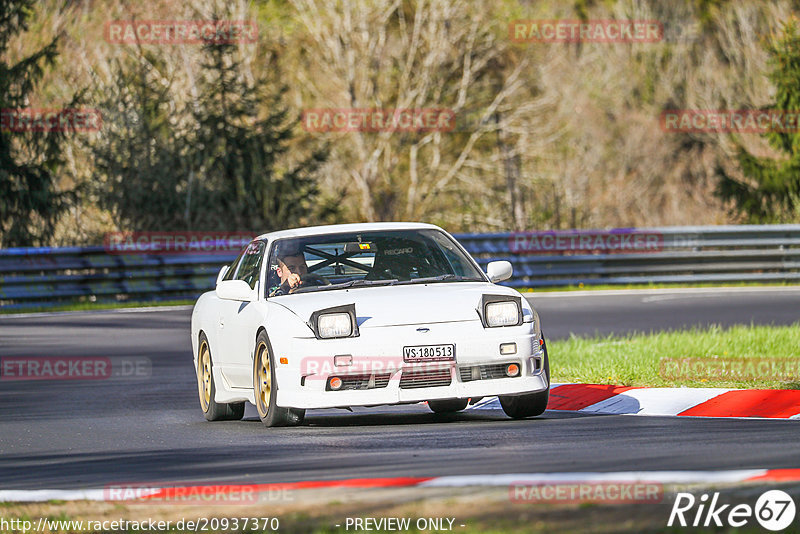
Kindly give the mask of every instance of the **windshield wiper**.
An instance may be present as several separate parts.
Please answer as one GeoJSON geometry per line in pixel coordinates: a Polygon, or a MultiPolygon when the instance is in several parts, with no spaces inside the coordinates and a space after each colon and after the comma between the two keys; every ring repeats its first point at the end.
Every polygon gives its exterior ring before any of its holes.
{"type": "Polygon", "coordinates": [[[365,287],[372,286],[389,285],[393,285],[399,281],[396,279],[391,279],[371,280],[361,279],[359,280],[354,280],[350,282],[347,282],[347,287],[365,287]]]}
{"type": "Polygon", "coordinates": [[[396,283],[399,285],[403,284],[404,285],[408,284],[425,283],[441,281],[483,281],[477,279],[454,274],[443,274],[443,275],[428,277],[421,278],[403,281],[396,283]]]}
{"type": "Polygon", "coordinates": [[[293,291],[291,294],[322,291],[342,289],[354,287],[365,287],[387,285],[391,285],[398,282],[398,279],[375,280],[368,280],[361,279],[357,280],[353,280],[341,283],[319,286],[313,286],[301,287],[293,291]]]}

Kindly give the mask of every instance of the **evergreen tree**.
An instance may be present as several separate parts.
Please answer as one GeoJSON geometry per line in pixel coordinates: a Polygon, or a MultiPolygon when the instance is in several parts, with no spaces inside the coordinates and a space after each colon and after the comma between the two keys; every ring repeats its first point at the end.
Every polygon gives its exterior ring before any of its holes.
{"type": "MultiPolygon", "coordinates": [[[[800,222],[800,129],[796,121],[794,131],[775,131],[765,134],[771,146],[784,153],[787,157],[780,159],[759,158],[749,153],[743,148],[739,148],[738,158],[742,171],[752,183],[744,183],[729,176],[720,170],[721,178],[719,192],[723,198],[733,200],[738,208],[753,223],[800,222]]],[[[775,104],[769,108],[796,114],[800,112],[800,36],[796,19],[785,24],[781,33],[771,41],[768,47],[772,69],[768,76],[776,88],[775,104]]]]}
{"type": "Polygon", "coordinates": [[[160,60],[152,54],[143,54],[137,58],[137,64],[115,65],[113,83],[100,89],[98,94],[105,119],[105,125],[102,137],[91,147],[100,176],[98,196],[104,208],[109,209],[118,227],[132,231],[184,230],[190,227],[187,192],[189,167],[185,161],[184,133],[177,125],[180,121],[175,112],[171,85],[160,83],[164,78],[159,71],[160,60]]]}
{"type": "Polygon", "coordinates": [[[317,150],[293,168],[285,167],[279,160],[287,151],[294,124],[283,101],[285,87],[271,85],[268,80],[247,81],[233,45],[205,45],[202,74],[197,81],[198,98],[178,108],[173,86],[161,72],[161,61],[153,52],[141,53],[137,66],[117,65],[115,83],[98,91],[106,121],[102,138],[92,147],[100,175],[100,196],[120,227],[126,230],[200,230],[263,231],[305,224],[330,215],[331,205],[317,206],[318,188],[314,173],[325,157],[325,150],[317,150]]]}
{"type": "MultiPolygon", "coordinates": [[[[64,132],[55,131],[41,132],[18,130],[4,126],[0,131],[0,247],[44,245],[52,236],[57,218],[74,197],[73,192],[59,192],[56,185],[58,170],[61,164],[61,149],[64,132]]],[[[9,41],[16,35],[26,31],[35,2],[31,0],[0,0],[0,113],[12,116],[14,110],[30,107],[30,96],[43,76],[45,67],[53,65],[57,56],[57,38],[38,51],[11,65],[7,55],[9,41]]]]}
{"type": "Polygon", "coordinates": [[[206,58],[203,64],[204,74],[199,99],[194,114],[197,125],[196,136],[190,144],[193,148],[192,159],[201,178],[195,198],[194,210],[199,220],[214,221],[214,226],[237,230],[271,230],[308,224],[321,215],[315,204],[319,191],[314,173],[326,156],[326,149],[316,150],[292,168],[284,167],[279,158],[287,152],[297,118],[291,118],[283,99],[287,87],[266,79],[248,81],[236,56],[236,46],[228,44],[209,44],[204,47],[206,58]]]}

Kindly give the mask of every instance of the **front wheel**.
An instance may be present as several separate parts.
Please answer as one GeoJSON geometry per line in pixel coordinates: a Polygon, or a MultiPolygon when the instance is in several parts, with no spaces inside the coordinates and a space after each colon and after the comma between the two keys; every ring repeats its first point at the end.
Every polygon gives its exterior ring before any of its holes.
{"type": "Polygon", "coordinates": [[[257,338],[253,372],[254,384],[255,402],[260,419],[266,427],[293,426],[302,424],[306,410],[279,407],[276,403],[277,389],[273,355],[266,334],[263,330],[257,338]]]}
{"type": "Polygon", "coordinates": [[[210,348],[205,334],[201,334],[199,340],[197,373],[198,389],[201,407],[207,421],[240,420],[244,416],[245,403],[219,403],[215,401],[216,388],[213,376],[213,367],[210,348]]]}
{"type": "MultiPolygon", "coordinates": [[[[511,396],[500,396],[499,398],[503,411],[510,417],[519,419],[541,415],[546,410],[549,399],[550,385],[550,378],[549,359],[547,351],[546,343],[544,343],[544,371],[547,381],[547,388],[543,391],[525,395],[511,396]]],[[[543,334],[541,339],[545,340],[543,334]]]]}

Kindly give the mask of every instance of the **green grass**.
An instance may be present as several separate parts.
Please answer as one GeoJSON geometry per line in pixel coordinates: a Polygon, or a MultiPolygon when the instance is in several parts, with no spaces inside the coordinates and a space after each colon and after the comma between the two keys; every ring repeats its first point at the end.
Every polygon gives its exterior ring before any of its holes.
{"type": "Polygon", "coordinates": [[[0,308],[0,315],[5,314],[48,312],[75,311],[86,311],[112,309],[137,308],[142,307],[155,307],[185,305],[193,305],[195,300],[183,299],[182,300],[164,301],[136,301],[114,302],[85,302],[65,303],[62,305],[47,307],[37,306],[22,308],[0,308]]]}
{"type": "Polygon", "coordinates": [[[669,284],[665,283],[629,284],[608,284],[586,285],[582,284],[565,286],[549,287],[517,288],[519,292],[557,292],[570,291],[603,290],[642,289],[708,288],[723,287],[775,287],[800,286],[796,281],[785,281],[783,282],[771,282],[767,283],[753,282],[733,282],[727,283],[719,282],[697,283],[692,284],[682,283],[669,284]]]}
{"type": "Polygon", "coordinates": [[[800,389],[800,323],[790,326],[737,326],[727,329],[718,327],[646,334],[584,338],[573,337],[567,340],[547,342],[553,382],[568,382],[660,387],[717,387],[742,388],[800,389]],[[762,362],[777,366],[766,371],[762,362]],[[741,366],[730,371],[730,361],[741,366]],[[727,369],[720,372],[722,363],[727,364],[727,369]]]}

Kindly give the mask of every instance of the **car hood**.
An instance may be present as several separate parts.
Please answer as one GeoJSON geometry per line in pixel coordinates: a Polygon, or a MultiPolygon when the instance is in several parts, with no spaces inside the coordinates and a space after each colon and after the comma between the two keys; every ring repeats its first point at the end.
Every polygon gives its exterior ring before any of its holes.
{"type": "Polygon", "coordinates": [[[313,312],[327,308],[349,304],[354,304],[360,329],[365,328],[395,325],[409,325],[461,321],[479,321],[478,309],[483,294],[520,296],[518,292],[513,289],[484,282],[448,282],[442,283],[343,289],[274,297],[268,300],[288,308],[304,321],[308,321],[313,312]]]}

